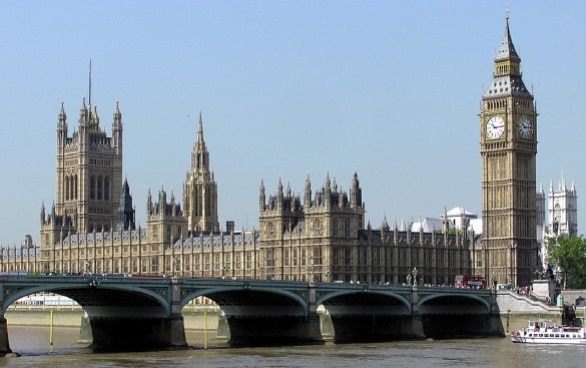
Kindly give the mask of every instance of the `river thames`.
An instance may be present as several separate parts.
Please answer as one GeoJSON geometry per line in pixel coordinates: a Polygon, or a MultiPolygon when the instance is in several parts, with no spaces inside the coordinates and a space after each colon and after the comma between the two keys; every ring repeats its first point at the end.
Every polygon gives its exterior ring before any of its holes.
{"type": "Polygon", "coordinates": [[[427,367],[513,367],[517,368],[532,367],[583,367],[586,346],[557,346],[514,344],[507,338],[395,342],[389,343],[339,344],[327,343],[323,345],[251,348],[229,348],[221,341],[213,339],[214,333],[210,334],[207,351],[203,349],[203,333],[199,331],[187,331],[187,341],[193,348],[175,351],[108,353],[94,353],[77,342],[80,328],[64,327],[55,327],[53,345],[49,345],[49,328],[43,327],[9,326],[9,337],[12,350],[22,356],[0,358],[0,367],[82,367],[87,368],[126,367],[206,367],[214,368],[227,367],[235,368],[318,367],[357,368],[406,367],[412,368],[427,367]]]}

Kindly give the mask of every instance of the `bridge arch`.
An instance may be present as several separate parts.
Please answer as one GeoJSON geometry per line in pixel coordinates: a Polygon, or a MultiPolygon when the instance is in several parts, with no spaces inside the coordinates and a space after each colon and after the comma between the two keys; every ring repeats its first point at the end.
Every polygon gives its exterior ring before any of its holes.
{"type": "Polygon", "coordinates": [[[19,288],[13,292],[11,288],[4,288],[3,313],[13,303],[22,298],[31,295],[44,292],[50,292],[68,297],[74,300],[85,310],[89,307],[96,306],[104,306],[114,301],[116,305],[126,305],[120,302],[127,302],[134,300],[133,304],[148,302],[147,304],[161,308],[160,313],[161,317],[165,316],[169,316],[171,312],[169,304],[165,297],[158,293],[152,290],[132,285],[124,285],[108,284],[92,287],[89,280],[86,286],[81,287],[80,284],[51,284],[41,285],[19,288]]]}
{"type": "MultiPolygon", "coordinates": [[[[176,312],[172,301],[179,296],[174,280],[159,278],[154,279],[96,276],[86,277],[77,276],[57,277],[0,277],[0,288],[2,292],[2,313],[17,300],[26,296],[43,292],[50,292],[68,297],[76,301],[84,311],[81,324],[94,349],[127,349],[176,346],[181,347],[186,345],[182,316],[176,312]]],[[[8,336],[0,332],[0,348],[5,351],[9,351],[8,336]]]]}
{"type": "MultiPolygon", "coordinates": [[[[474,307],[476,313],[481,312],[490,313],[491,309],[491,302],[478,295],[459,293],[444,293],[442,294],[429,294],[424,296],[419,300],[418,304],[420,311],[425,311],[425,307],[432,304],[441,305],[445,305],[449,303],[460,306],[463,308],[469,308],[474,307]]],[[[451,313],[453,313],[452,309],[451,313]]]]}
{"type": "Polygon", "coordinates": [[[406,309],[401,314],[411,314],[412,307],[410,301],[402,295],[395,292],[377,289],[373,290],[369,289],[363,290],[333,291],[320,296],[316,301],[316,305],[322,305],[327,306],[328,302],[332,302],[337,299],[349,301],[352,299],[359,301],[363,304],[372,305],[373,302],[385,303],[390,306],[395,306],[395,312],[398,312],[399,307],[404,307],[406,309]]]}
{"type": "Polygon", "coordinates": [[[181,307],[185,306],[189,301],[201,296],[206,297],[212,300],[221,307],[261,305],[267,306],[271,305],[292,306],[299,308],[298,314],[303,315],[307,315],[308,311],[308,306],[306,300],[296,293],[286,290],[275,288],[265,288],[261,289],[255,288],[248,288],[240,286],[220,286],[218,287],[197,289],[181,296],[181,307]]]}

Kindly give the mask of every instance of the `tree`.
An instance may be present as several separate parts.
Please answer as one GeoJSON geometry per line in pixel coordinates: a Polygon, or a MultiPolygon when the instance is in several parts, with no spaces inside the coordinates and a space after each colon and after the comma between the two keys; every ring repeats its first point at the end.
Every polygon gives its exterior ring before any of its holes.
{"type": "Polygon", "coordinates": [[[566,283],[566,287],[573,288],[582,288],[586,287],[586,239],[582,236],[573,235],[569,237],[560,236],[548,238],[547,243],[548,256],[550,260],[558,266],[562,268],[565,273],[566,283]]]}

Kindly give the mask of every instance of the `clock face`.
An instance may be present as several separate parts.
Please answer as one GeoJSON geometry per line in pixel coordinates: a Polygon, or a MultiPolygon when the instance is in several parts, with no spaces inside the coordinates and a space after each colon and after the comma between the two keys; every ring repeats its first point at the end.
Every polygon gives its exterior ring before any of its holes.
{"type": "Polygon", "coordinates": [[[522,116],[518,121],[518,125],[519,133],[521,137],[526,139],[531,137],[533,134],[533,128],[531,120],[526,116],[522,116]]]}
{"type": "Polygon", "coordinates": [[[488,120],[486,126],[486,133],[487,137],[491,139],[495,139],[500,137],[503,135],[505,127],[504,120],[499,116],[494,116],[488,120]]]}

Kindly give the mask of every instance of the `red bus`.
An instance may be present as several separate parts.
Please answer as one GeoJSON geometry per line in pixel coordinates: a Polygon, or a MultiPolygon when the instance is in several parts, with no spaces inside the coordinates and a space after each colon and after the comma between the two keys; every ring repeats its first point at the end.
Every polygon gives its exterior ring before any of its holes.
{"type": "Polygon", "coordinates": [[[484,276],[459,275],[458,275],[456,275],[454,285],[455,288],[464,288],[483,289],[487,287],[486,280],[484,276]]]}

